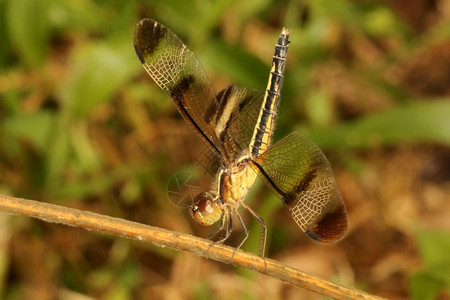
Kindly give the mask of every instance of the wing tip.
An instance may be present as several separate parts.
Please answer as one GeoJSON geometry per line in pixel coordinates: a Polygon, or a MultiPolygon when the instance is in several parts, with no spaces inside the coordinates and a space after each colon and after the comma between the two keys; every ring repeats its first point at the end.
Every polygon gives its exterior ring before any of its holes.
{"type": "Polygon", "coordinates": [[[327,213],[320,218],[316,223],[304,232],[312,239],[319,242],[325,243],[329,243],[338,241],[343,238],[346,234],[348,230],[348,223],[346,209],[344,203],[342,203],[335,209],[327,213]]]}
{"type": "Polygon", "coordinates": [[[144,57],[139,48],[138,45],[137,46],[135,43],[134,48],[139,60],[140,60],[141,64],[144,64],[145,62],[145,61],[144,57]]]}

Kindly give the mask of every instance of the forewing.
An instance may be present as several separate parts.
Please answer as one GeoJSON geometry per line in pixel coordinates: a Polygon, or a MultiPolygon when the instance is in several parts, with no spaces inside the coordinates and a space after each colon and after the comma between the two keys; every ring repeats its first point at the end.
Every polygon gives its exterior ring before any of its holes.
{"type": "Polygon", "coordinates": [[[141,62],[148,73],[161,89],[173,99],[179,111],[186,121],[191,127],[212,149],[220,158],[222,152],[220,144],[214,133],[214,115],[216,114],[217,104],[214,92],[210,82],[200,63],[194,55],[178,37],[173,32],[163,25],[151,19],[143,19],[138,23],[134,35],[134,46],[137,54],[141,62]]]}
{"type": "Polygon", "coordinates": [[[254,88],[238,88],[233,86],[229,86],[217,94],[218,108],[215,117],[215,124],[216,136],[219,138],[224,149],[226,160],[233,162],[237,161],[240,157],[248,152],[254,129],[256,125],[261,107],[264,97],[264,92],[254,88]]]}
{"type": "Polygon", "coordinates": [[[295,131],[271,147],[259,157],[253,159],[252,166],[267,184],[281,199],[290,212],[293,218],[300,228],[312,239],[322,242],[332,242],[338,240],[344,236],[347,230],[347,217],[345,205],[339,191],[330,165],[322,151],[302,134],[295,131]]]}

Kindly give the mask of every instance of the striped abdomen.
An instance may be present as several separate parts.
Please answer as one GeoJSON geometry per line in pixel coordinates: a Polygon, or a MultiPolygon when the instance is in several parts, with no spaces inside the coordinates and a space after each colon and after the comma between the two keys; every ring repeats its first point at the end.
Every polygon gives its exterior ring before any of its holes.
{"type": "Polygon", "coordinates": [[[283,80],[283,75],[285,67],[289,40],[288,40],[290,32],[284,28],[278,40],[278,42],[275,48],[269,79],[256,127],[250,145],[250,152],[252,157],[257,157],[266,150],[270,145],[275,123],[277,109],[280,97],[280,93],[283,80]]]}

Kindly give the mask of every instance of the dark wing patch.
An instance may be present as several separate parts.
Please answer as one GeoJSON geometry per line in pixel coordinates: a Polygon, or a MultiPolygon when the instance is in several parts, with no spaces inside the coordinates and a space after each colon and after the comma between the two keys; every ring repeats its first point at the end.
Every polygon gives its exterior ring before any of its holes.
{"type": "Polygon", "coordinates": [[[332,170],[325,156],[319,148],[302,134],[295,131],[271,147],[259,157],[253,158],[252,166],[255,170],[266,183],[281,199],[290,212],[293,218],[300,228],[312,238],[318,241],[325,242],[335,241],[343,237],[347,230],[347,216],[344,202],[336,184],[332,170]]]}
{"type": "Polygon", "coordinates": [[[217,109],[217,105],[215,95],[210,82],[200,63],[194,55],[178,37],[170,30],[163,25],[151,19],[143,19],[137,24],[134,36],[134,46],[139,59],[148,73],[161,89],[173,99],[179,111],[191,127],[218,156],[221,157],[222,149],[220,142],[215,134],[214,125],[206,115],[214,115],[217,109]]]}
{"type": "Polygon", "coordinates": [[[264,97],[264,92],[254,88],[239,88],[234,86],[230,86],[219,92],[216,98],[219,104],[214,118],[217,136],[219,136],[224,149],[225,155],[229,161],[233,162],[239,159],[241,155],[248,153],[252,137],[259,115],[264,97]]]}

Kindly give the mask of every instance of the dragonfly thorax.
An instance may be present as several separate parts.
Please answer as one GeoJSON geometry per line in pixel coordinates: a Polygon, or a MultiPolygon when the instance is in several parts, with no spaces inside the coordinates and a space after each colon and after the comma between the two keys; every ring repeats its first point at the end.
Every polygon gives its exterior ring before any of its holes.
{"type": "Polygon", "coordinates": [[[218,157],[222,163],[211,191],[199,194],[190,208],[190,212],[194,219],[201,224],[207,226],[222,220],[221,230],[226,230],[225,236],[218,242],[223,242],[230,236],[232,229],[232,215],[237,215],[248,237],[248,232],[237,209],[242,206],[256,218],[263,228],[263,234],[260,254],[264,256],[264,251],[267,229],[263,219],[243,202],[256,177],[255,171],[282,201],[301,230],[315,240],[322,242],[333,242],[343,237],[347,230],[347,217],[344,203],[338,188],[330,165],[325,156],[318,147],[299,132],[295,132],[285,137],[272,146],[271,143],[282,86],[290,33],[286,28],[282,30],[275,48],[267,86],[265,91],[249,88],[241,88],[230,86],[216,95],[208,78],[196,57],[172,31],[163,25],[151,19],[144,19],[137,25],[134,37],[134,46],[139,59],[145,69],[162,90],[172,98],[180,113],[190,126],[218,157]]]}
{"type": "Polygon", "coordinates": [[[218,195],[220,195],[224,203],[234,206],[239,206],[240,202],[244,200],[250,187],[253,185],[256,178],[256,173],[252,169],[248,163],[242,163],[229,169],[221,170],[218,174],[218,195]]]}
{"type": "Polygon", "coordinates": [[[232,167],[221,167],[217,175],[217,196],[213,196],[213,192],[204,192],[197,195],[190,209],[191,215],[196,222],[208,227],[223,218],[224,210],[229,211],[229,207],[233,207],[237,209],[246,196],[249,189],[253,184],[257,175],[251,168],[248,163],[243,164],[238,164],[232,167]]]}

